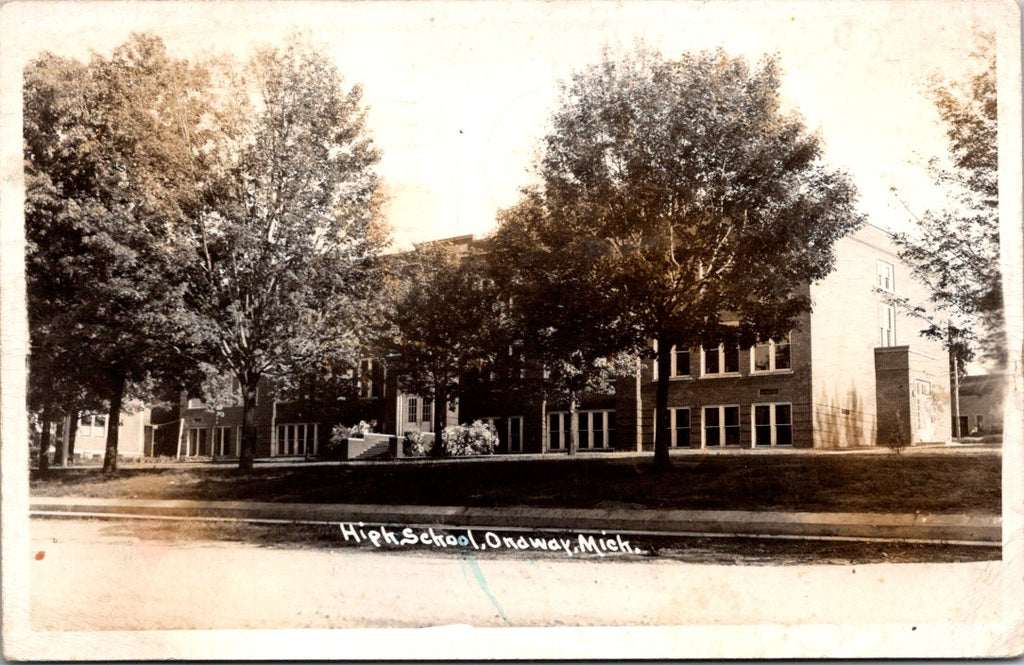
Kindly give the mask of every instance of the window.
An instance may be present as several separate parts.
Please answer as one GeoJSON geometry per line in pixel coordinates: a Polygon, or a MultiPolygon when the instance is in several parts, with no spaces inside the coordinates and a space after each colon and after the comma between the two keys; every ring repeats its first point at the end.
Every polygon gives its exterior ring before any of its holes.
{"type": "Polygon", "coordinates": [[[615,415],[614,411],[579,411],[580,433],[580,448],[606,448],[614,445],[615,415]]]}
{"type": "Polygon", "coordinates": [[[214,429],[213,440],[213,454],[220,456],[238,456],[238,438],[236,428],[225,426],[219,426],[214,429]]]}
{"type": "Polygon", "coordinates": [[[309,455],[316,454],[317,448],[316,440],[317,424],[296,423],[298,424],[282,424],[277,426],[276,433],[276,455],[309,455]]]}
{"type": "Polygon", "coordinates": [[[80,417],[76,435],[86,437],[104,437],[106,434],[106,415],[95,414],[97,415],[85,415],[80,417]]]}
{"type": "Polygon", "coordinates": [[[209,430],[205,427],[201,428],[189,428],[187,437],[185,454],[187,457],[198,456],[205,456],[210,455],[209,444],[209,430]]]}
{"type": "Polygon", "coordinates": [[[890,347],[896,345],[895,326],[895,308],[892,304],[880,303],[879,308],[879,347],[890,347]]]}
{"type": "Polygon", "coordinates": [[[721,344],[716,347],[702,347],[702,358],[703,376],[709,376],[731,374],[737,374],[739,371],[739,348],[734,346],[727,347],[721,344]]]}
{"type": "Polygon", "coordinates": [[[508,434],[509,448],[510,452],[522,452],[522,440],[523,420],[523,416],[511,416],[508,422],[508,434]]]}
{"type": "Polygon", "coordinates": [[[690,376],[690,348],[682,348],[672,347],[672,355],[671,376],[676,377],[686,377],[690,376]]]}
{"type": "Polygon", "coordinates": [[[708,446],[739,445],[740,441],[740,421],[739,406],[712,406],[703,408],[703,445],[708,446]]]}
{"type": "Polygon", "coordinates": [[[591,413],[591,418],[592,446],[596,448],[601,448],[605,447],[606,440],[605,423],[604,418],[602,413],[591,413]]]}
{"type": "Polygon", "coordinates": [[[894,292],[894,269],[892,264],[879,260],[877,263],[877,287],[881,290],[891,293],[894,292]]]}
{"type": "Polygon", "coordinates": [[[790,404],[753,404],[754,445],[761,446],[792,445],[792,410],[790,404]]]}
{"type": "Polygon", "coordinates": [[[984,415],[976,415],[976,430],[980,433],[984,432],[984,415]]]}
{"type": "Polygon", "coordinates": [[[376,368],[374,359],[364,359],[360,361],[360,370],[359,374],[360,378],[359,393],[360,397],[365,399],[379,396],[375,391],[379,389],[375,384],[374,377],[376,368]]]}
{"type": "Polygon", "coordinates": [[[422,422],[432,423],[432,402],[429,400],[424,400],[422,407],[422,422]]]}
{"type": "MultiPolygon", "coordinates": [[[[690,351],[689,347],[681,349],[674,345],[670,351],[670,377],[688,377],[691,375],[690,370],[690,351]]],[[[652,359],[652,380],[656,381],[658,377],[657,358],[652,359]]],[[[653,350],[657,353],[658,345],[656,339],[653,343],[653,350]]]]}
{"type": "MultiPolygon", "coordinates": [[[[593,411],[578,411],[579,449],[597,449],[613,447],[615,442],[615,412],[608,410],[597,410],[593,411]]],[[[567,449],[571,440],[571,418],[569,412],[551,412],[548,417],[548,424],[549,450],[567,449]]]]}
{"type": "Polygon", "coordinates": [[[407,418],[408,422],[413,423],[418,422],[418,402],[417,398],[413,397],[408,397],[408,413],[407,418]]]}
{"type": "Polygon", "coordinates": [[[790,337],[788,334],[783,340],[770,340],[764,343],[758,343],[751,350],[751,365],[753,373],[786,371],[791,369],[790,342],[790,337]]]}
{"type": "Polygon", "coordinates": [[[565,431],[566,427],[562,425],[563,419],[567,414],[556,412],[548,414],[548,448],[554,450],[561,449],[567,440],[565,431]]]}
{"type": "Polygon", "coordinates": [[[670,442],[672,446],[679,447],[689,447],[691,430],[690,421],[690,408],[670,408],[671,426],[672,430],[670,442]]]}
{"type": "Polygon", "coordinates": [[[193,409],[204,408],[205,406],[203,399],[199,398],[189,398],[187,406],[189,409],[193,409]]]}

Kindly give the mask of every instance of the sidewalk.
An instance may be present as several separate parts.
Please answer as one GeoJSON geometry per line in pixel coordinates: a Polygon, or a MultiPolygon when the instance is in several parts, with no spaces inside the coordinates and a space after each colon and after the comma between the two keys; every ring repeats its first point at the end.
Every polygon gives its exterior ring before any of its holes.
{"type": "MultiPolygon", "coordinates": [[[[572,457],[563,451],[539,453],[504,453],[478,456],[435,458],[370,459],[342,461],[300,457],[261,457],[254,460],[256,468],[307,466],[362,466],[374,464],[417,464],[421,465],[457,463],[492,463],[543,460],[554,462],[562,460],[571,461],[581,459],[634,459],[649,461],[653,459],[653,451],[583,450],[572,457]]],[[[669,451],[670,457],[683,459],[700,456],[777,456],[890,455],[895,454],[891,448],[877,447],[825,449],[807,448],[754,448],[744,447],[700,448],[674,448],[669,451]]],[[[914,446],[906,448],[901,453],[907,455],[930,454],[967,455],[1002,455],[1002,444],[972,444],[950,443],[914,446]]],[[[238,466],[237,458],[193,460],[184,458],[180,460],[154,461],[136,461],[129,459],[120,463],[120,467],[126,469],[222,468],[238,466]]],[[[50,470],[57,472],[67,469],[95,468],[101,466],[102,459],[65,466],[51,465],[50,470]]]]}
{"type": "Polygon", "coordinates": [[[475,508],[448,506],[395,506],[385,505],[108,499],[68,497],[32,497],[29,510],[32,516],[90,516],[216,519],[297,523],[322,523],[361,522],[393,526],[583,531],[673,536],[736,536],[838,539],[876,539],[999,546],[1002,541],[1000,516],[898,514],[624,509],[550,509],[529,507],[475,508]]]}

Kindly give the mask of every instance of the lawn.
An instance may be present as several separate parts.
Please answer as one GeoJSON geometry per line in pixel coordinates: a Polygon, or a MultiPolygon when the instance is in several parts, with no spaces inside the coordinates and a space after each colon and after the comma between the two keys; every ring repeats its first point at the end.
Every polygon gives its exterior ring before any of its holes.
{"type": "Polygon", "coordinates": [[[482,507],[533,506],[538,507],[836,511],[1000,514],[1000,456],[992,454],[917,454],[909,455],[859,454],[833,455],[714,455],[677,458],[671,471],[654,472],[648,457],[607,459],[588,457],[514,461],[504,460],[449,461],[431,464],[404,463],[326,466],[267,467],[243,474],[230,467],[216,468],[175,467],[152,469],[124,469],[109,479],[97,469],[56,470],[44,478],[33,472],[30,485],[32,495],[122,498],[478,506],[482,507]]]}

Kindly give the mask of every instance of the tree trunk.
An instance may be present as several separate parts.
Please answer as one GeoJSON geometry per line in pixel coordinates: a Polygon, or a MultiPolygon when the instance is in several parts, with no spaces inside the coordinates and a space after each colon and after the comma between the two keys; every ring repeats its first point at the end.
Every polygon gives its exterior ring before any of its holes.
{"type": "Polygon", "coordinates": [[[547,404],[546,395],[542,393],[540,404],[541,436],[541,453],[543,454],[549,452],[550,448],[550,437],[547,410],[547,404]]]}
{"type": "Polygon", "coordinates": [[[579,449],[579,424],[578,401],[578,391],[571,391],[569,401],[570,427],[570,436],[567,448],[567,454],[571,456],[576,455],[579,449]]]}
{"type": "Polygon", "coordinates": [[[67,456],[70,463],[74,464],[74,457],[75,445],[79,423],[80,412],[74,408],[69,411],[70,415],[70,419],[68,431],[67,456]]]}
{"type": "Polygon", "coordinates": [[[671,369],[671,354],[672,346],[666,338],[659,336],[656,361],[658,370],[656,389],[655,412],[655,427],[654,464],[655,468],[666,469],[671,467],[671,462],[669,454],[670,434],[668,405],[668,392],[671,369]]]}
{"type": "Polygon", "coordinates": [[[57,432],[55,430],[54,434],[56,438],[54,444],[54,464],[63,467],[67,466],[67,438],[68,434],[67,430],[62,424],[60,431],[60,435],[56,436],[57,432]]]}
{"type": "Polygon", "coordinates": [[[446,397],[446,387],[442,384],[435,384],[433,403],[433,416],[434,444],[431,449],[430,456],[437,458],[444,456],[443,441],[442,441],[444,429],[446,425],[447,402],[446,397]]]}
{"type": "Polygon", "coordinates": [[[963,434],[960,427],[959,379],[959,363],[956,349],[951,348],[949,352],[950,356],[950,367],[952,395],[951,396],[951,404],[953,424],[953,434],[954,438],[960,438],[963,434]]]}
{"type": "Polygon", "coordinates": [[[50,420],[51,414],[51,410],[49,406],[45,406],[41,416],[42,424],[38,464],[40,472],[44,473],[48,471],[49,467],[49,458],[48,454],[50,445],[51,429],[51,424],[50,420]]]}
{"type": "Polygon", "coordinates": [[[240,381],[243,395],[243,424],[238,468],[242,471],[252,471],[254,467],[254,459],[257,440],[256,407],[258,384],[259,379],[250,379],[246,381],[240,381]]]}
{"type": "Polygon", "coordinates": [[[112,474],[118,470],[118,447],[119,425],[123,398],[126,385],[126,373],[119,368],[114,371],[110,387],[106,445],[103,468],[103,473],[112,474]]]}

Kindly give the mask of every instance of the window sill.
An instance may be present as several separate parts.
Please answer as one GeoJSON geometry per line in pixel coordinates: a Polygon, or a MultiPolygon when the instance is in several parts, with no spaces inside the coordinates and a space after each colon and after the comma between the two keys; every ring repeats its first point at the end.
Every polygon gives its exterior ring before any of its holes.
{"type": "Polygon", "coordinates": [[[740,372],[728,372],[730,373],[710,374],[703,374],[699,377],[702,379],[735,378],[743,376],[740,372]]]}
{"type": "MultiPolygon", "coordinates": [[[[693,375],[686,375],[684,376],[670,376],[668,381],[688,381],[693,380],[693,375]]],[[[651,383],[657,383],[658,379],[656,378],[651,380],[651,383]]]]}
{"type": "Polygon", "coordinates": [[[762,376],[785,375],[791,375],[795,372],[793,369],[785,369],[781,370],[768,370],[752,371],[749,376],[762,376]]]}

